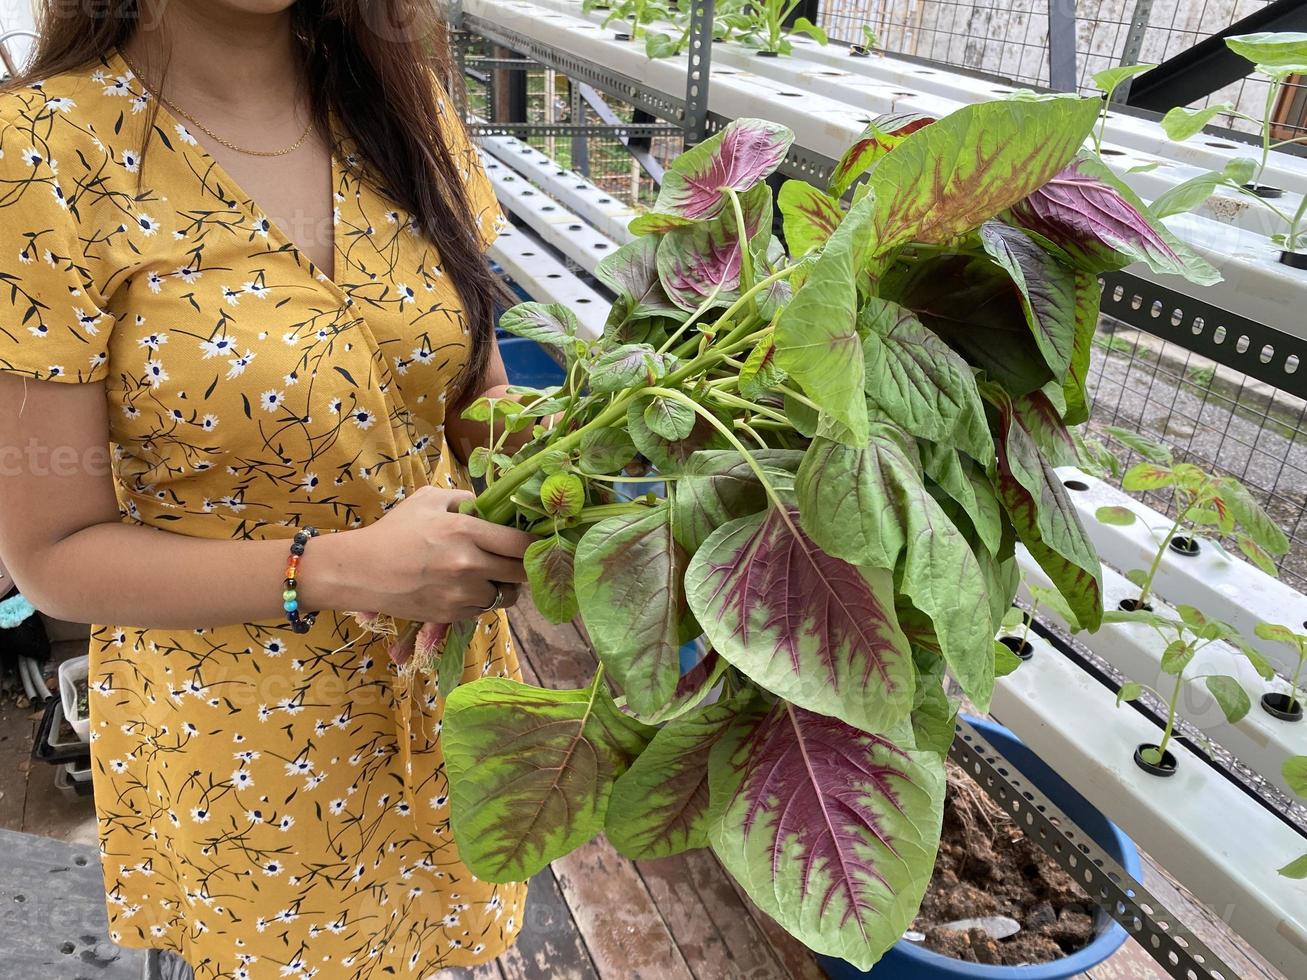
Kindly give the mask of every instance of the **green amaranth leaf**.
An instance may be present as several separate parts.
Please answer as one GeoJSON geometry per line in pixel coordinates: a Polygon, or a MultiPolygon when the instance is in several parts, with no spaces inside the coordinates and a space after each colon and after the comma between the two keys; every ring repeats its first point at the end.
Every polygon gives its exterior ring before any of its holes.
{"type": "Polygon", "coordinates": [[[741,704],[737,698],[703,706],[667,723],[654,737],[648,747],[615,784],[607,815],[606,835],[618,852],[634,860],[669,856],[708,845],[709,775],[709,753],[734,722],[741,704]]]}
{"type": "Polygon", "coordinates": [[[606,519],[590,527],[577,548],[575,583],[582,618],[599,659],[619,683],[631,708],[642,716],[661,710],[673,696],[679,677],[680,624],[686,611],[681,582],[687,555],[674,538],[670,507],[664,502],[643,514],[628,514],[606,519]]]}
{"type": "Polygon", "coordinates": [[[1226,44],[1235,53],[1259,66],[1264,66],[1271,69],[1290,69],[1307,64],[1307,32],[1262,32],[1226,37],[1226,44]]]}
{"type": "Polygon", "coordinates": [[[1293,756],[1286,759],[1282,764],[1281,772],[1286,784],[1297,796],[1307,799],[1307,756],[1293,756]]]}
{"type": "Polygon", "coordinates": [[[909,240],[940,244],[968,232],[1041,187],[1072,160],[1098,119],[1098,99],[1062,99],[1039,102],[996,101],[968,105],[910,135],[878,162],[868,179],[877,203],[874,238],[878,255],[909,240]]]}
{"type": "Polygon", "coordinates": [[[944,792],[943,762],[939,753],[902,750],[883,737],[870,734],[833,719],[782,702],[743,718],[711,753],[711,781],[714,820],[709,835],[714,852],[755,903],[811,949],[848,960],[860,969],[869,969],[912,922],[932,872],[938,844],[944,792]]]}
{"type": "Polygon", "coordinates": [[[499,327],[508,333],[551,346],[566,347],[579,331],[579,323],[574,313],[566,305],[529,302],[515,306],[504,312],[500,318],[499,327]]]}
{"type": "Polygon", "coordinates": [[[1095,86],[1109,95],[1123,82],[1149,71],[1157,66],[1153,64],[1133,64],[1116,66],[1096,72],[1092,77],[1095,86]]]}
{"type": "Polygon", "coordinates": [[[773,506],[763,513],[732,520],[715,530],[692,558],[685,577],[686,598],[716,651],[766,689],[811,710],[838,717],[865,731],[882,731],[908,716],[913,704],[914,674],[908,643],[896,620],[891,573],[875,568],[861,568],[822,552],[798,526],[798,510],[779,511],[773,506]]]}
{"type": "Polygon", "coordinates": [[[620,319],[605,326],[605,336],[620,340],[627,339],[619,335],[627,322],[662,316],[684,317],[685,313],[676,306],[665,293],[658,275],[657,260],[658,236],[649,235],[634,239],[600,261],[594,272],[595,277],[611,289],[618,297],[612,310],[621,312],[620,319]]]}
{"type": "Polygon", "coordinates": [[[627,416],[627,430],[638,451],[661,473],[671,475],[679,474],[693,454],[701,450],[727,448],[729,444],[716,427],[697,413],[693,429],[688,437],[680,440],[668,440],[651,429],[645,419],[644,410],[651,395],[632,399],[627,416]]]}
{"type": "Polygon", "coordinates": [[[579,610],[573,581],[576,546],[558,534],[532,542],[525,552],[524,561],[533,600],[537,609],[551,622],[557,624],[569,622],[577,616],[579,610]]]}
{"type": "Polygon", "coordinates": [[[783,216],[783,226],[788,252],[793,258],[797,258],[822,245],[831,237],[843,218],[843,212],[836,201],[803,180],[788,180],[782,186],[777,198],[777,205],[783,216]]]}
{"type": "Polygon", "coordinates": [[[924,441],[918,445],[926,475],[961,507],[970,521],[984,547],[993,555],[999,551],[1002,533],[1002,516],[1001,507],[989,479],[974,463],[961,457],[957,451],[949,447],[924,441]]]}
{"type": "Polygon", "coordinates": [[[1176,640],[1170,642],[1164,650],[1161,658],[1160,667],[1163,672],[1172,675],[1178,675],[1185,669],[1192,660],[1196,651],[1191,645],[1181,640],[1176,640]]]}
{"type": "Polygon", "coordinates": [[[892,302],[871,297],[859,315],[858,325],[863,336],[864,386],[867,399],[883,413],[915,437],[958,447],[984,464],[994,455],[993,443],[985,419],[984,409],[970,366],[908,310],[892,302]]]}
{"type": "Polygon", "coordinates": [[[1210,675],[1205,678],[1206,686],[1222,710],[1227,722],[1234,724],[1246,716],[1251,707],[1251,702],[1247,693],[1235,678],[1225,675],[1210,675]]]}
{"type": "MultiPolygon", "coordinates": [[[[459,685],[465,669],[466,653],[471,640],[479,625],[476,619],[456,622],[443,630],[443,643],[437,673],[438,691],[442,697],[448,698],[459,685]]],[[[422,642],[422,633],[433,624],[427,624],[419,633],[418,647],[422,642]]],[[[436,627],[435,632],[440,633],[440,627],[436,627]]]]}
{"type": "Polygon", "coordinates": [[[1212,119],[1219,115],[1233,111],[1235,107],[1229,103],[1220,103],[1193,109],[1181,106],[1173,108],[1167,112],[1161,121],[1161,125],[1168,138],[1175,141],[1182,141],[1199,134],[1212,119]]]}
{"type": "Polygon", "coordinates": [[[646,424],[651,431],[665,439],[674,442],[688,437],[693,430],[697,415],[693,409],[681,401],[663,396],[653,396],[646,404],[643,415],[646,424]]]}
{"type": "Polygon", "coordinates": [[[1053,467],[1076,466],[1079,460],[1075,445],[1060,416],[1045,394],[1035,391],[1013,398],[1012,405],[1018,424],[1028,433],[1046,462],[1053,467]]]}
{"type": "Polygon", "coordinates": [[[636,453],[635,447],[628,433],[623,428],[605,427],[583,431],[579,450],[578,467],[583,473],[608,474],[619,470],[632,460],[636,453]]]}
{"type": "Polygon", "coordinates": [[[668,372],[669,355],[659,354],[651,345],[640,343],[622,345],[602,352],[595,359],[589,370],[589,387],[593,393],[611,393],[646,384],[653,384],[668,372]]]}
{"type": "Polygon", "coordinates": [[[544,690],[504,678],[482,678],[455,689],[446,703],[441,739],[450,785],[451,819],[461,859],[479,879],[495,882],[523,881],[602,830],[613,783],[653,738],[654,730],[623,715],[601,687],[567,691],[544,690]]]}
{"type": "Polygon", "coordinates": [[[864,367],[860,337],[857,330],[857,277],[869,247],[869,235],[875,204],[870,194],[854,205],[808,272],[807,278],[777,319],[774,337],[777,365],[800,384],[808,398],[850,430],[850,438],[856,443],[864,442],[867,434],[867,416],[864,392],[864,367]]]}
{"type": "Polygon", "coordinates": [[[1115,426],[1105,426],[1103,431],[1148,461],[1168,466],[1173,463],[1173,456],[1169,447],[1162,443],[1129,429],[1115,426]]]}
{"type": "Polygon", "coordinates": [[[1288,553],[1289,543],[1287,536],[1255,499],[1243,484],[1233,477],[1222,477],[1218,483],[1221,497],[1234,519],[1258,547],[1274,556],[1288,553]]]}
{"type": "Polygon", "coordinates": [[[1137,515],[1127,507],[1113,505],[1100,507],[1095,512],[1096,519],[1101,523],[1116,526],[1131,526],[1137,521],[1137,515]]]}

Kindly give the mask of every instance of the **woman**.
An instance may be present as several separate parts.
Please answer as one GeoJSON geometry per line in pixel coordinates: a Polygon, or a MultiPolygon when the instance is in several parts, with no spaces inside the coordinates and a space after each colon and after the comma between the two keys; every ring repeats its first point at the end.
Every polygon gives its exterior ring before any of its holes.
{"type": "Polygon", "coordinates": [[[496,284],[482,257],[501,220],[483,172],[425,51],[442,49],[413,0],[117,0],[71,5],[50,2],[35,63],[0,99],[0,550],[23,591],[53,616],[97,623],[91,635],[93,766],[111,937],[124,946],[172,951],[204,978],[427,976],[442,966],[479,964],[503,952],[520,928],[526,886],[479,883],[457,860],[439,743],[441,705],[431,680],[399,673],[387,655],[387,638],[359,629],[349,611],[376,610],[402,622],[449,622],[481,616],[464,677],[519,673],[502,612],[522,580],[526,535],[456,513],[468,495],[458,459],[487,437],[455,407],[507,383],[491,332],[496,284]]]}

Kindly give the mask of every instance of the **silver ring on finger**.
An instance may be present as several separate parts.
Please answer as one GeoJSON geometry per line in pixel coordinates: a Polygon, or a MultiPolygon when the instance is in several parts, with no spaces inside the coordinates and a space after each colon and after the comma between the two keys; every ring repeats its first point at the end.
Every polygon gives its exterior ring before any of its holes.
{"type": "Polygon", "coordinates": [[[497,611],[504,608],[505,598],[503,587],[497,583],[490,583],[496,586],[496,593],[494,601],[488,606],[481,610],[482,615],[497,611]]]}

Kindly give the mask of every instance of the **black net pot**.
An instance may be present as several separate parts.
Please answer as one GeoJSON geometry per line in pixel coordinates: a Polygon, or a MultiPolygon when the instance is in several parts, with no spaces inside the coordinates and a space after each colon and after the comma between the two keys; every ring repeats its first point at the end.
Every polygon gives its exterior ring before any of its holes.
{"type": "Polygon", "coordinates": [[[1158,777],[1165,778],[1173,776],[1178,769],[1178,760],[1169,749],[1163,753],[1160,761],[1155,763],[1147,761],[1144,757],[1144,751],[1150,749],[1156,750],[1158,746],[1144,742],[1136,748],[1133,758],[1136,765],[1145,772],[1158,777]]]}
{"type": "Polygon", "coordinates": [[[1288,693],[1266,693],[1259,699],[1263,709],[1272,716],[1280,720],[1288,722],[1301,722],[1304,716],[1304,709],[1303,702],[1291,697],[1288,693]]]}

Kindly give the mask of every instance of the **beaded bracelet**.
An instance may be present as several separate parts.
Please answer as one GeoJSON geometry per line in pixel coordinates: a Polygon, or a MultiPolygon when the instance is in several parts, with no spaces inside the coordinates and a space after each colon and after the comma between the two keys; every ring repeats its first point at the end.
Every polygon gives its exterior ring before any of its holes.
{"type": "Polygon", "coordinates": [[[297,579],[299,563],[305,551],[307,542],[319,533],[314,527],[307,526],[295,534],[290,550],[283,592],[283,604],[291,629],[297,634],[307,633],[314,625],[317,613],[308,613],[301,616],[298,606],[297,579]]]}

